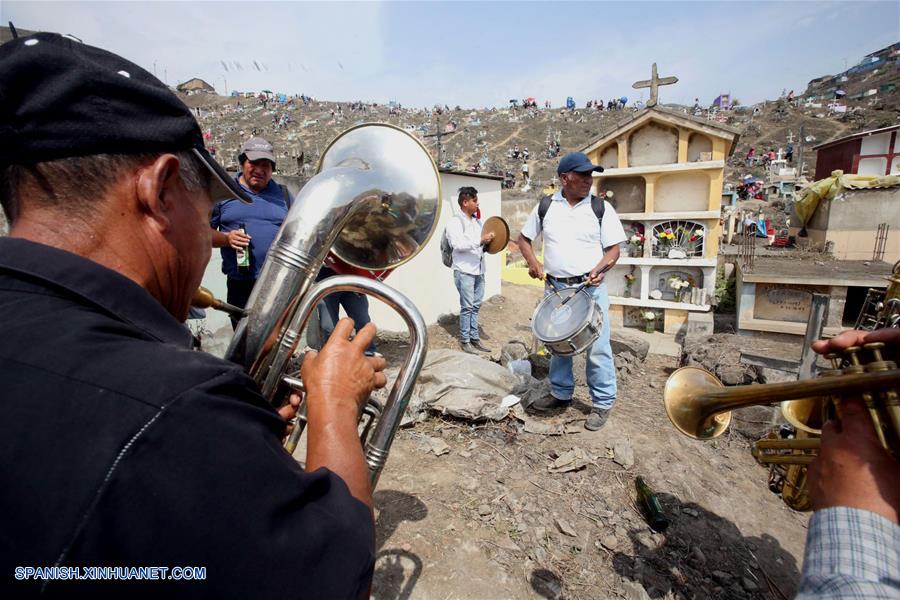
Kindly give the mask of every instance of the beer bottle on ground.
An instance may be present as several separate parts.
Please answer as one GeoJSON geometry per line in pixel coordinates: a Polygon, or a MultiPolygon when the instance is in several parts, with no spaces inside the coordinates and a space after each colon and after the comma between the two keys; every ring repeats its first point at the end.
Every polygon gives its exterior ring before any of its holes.
{"type": "Polygon", "coordinates": [[[648,523],[653,530],[657,532],[664,532],[668,526],[670,522],[663,512],[657,496],[647,484],[642,477],[637,476],[635,482],[637,493],[638,503],[648,523]]]}

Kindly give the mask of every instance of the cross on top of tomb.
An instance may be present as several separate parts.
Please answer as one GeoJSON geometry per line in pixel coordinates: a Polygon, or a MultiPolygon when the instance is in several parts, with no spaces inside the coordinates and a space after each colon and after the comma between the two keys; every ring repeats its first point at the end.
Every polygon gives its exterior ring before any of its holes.
{"type": "Polygon", "coordinates": [[[794,141],[793,131],[789,131],[789,135],[787,139],[788,144],[789,143],[793,143],[794,141]]]}
{"type": "Polygon", "coordinates": [[[661,85],[668,85],[678,83],[678,77],[658,77],[657,67],[656,63],[652,63],[652,68],[651,79],[639,81],[633,84],[633,89],[650,88],[650,97],[645,106],[649,108],[656,105],[658,101],[658,87],[661,85]]]}

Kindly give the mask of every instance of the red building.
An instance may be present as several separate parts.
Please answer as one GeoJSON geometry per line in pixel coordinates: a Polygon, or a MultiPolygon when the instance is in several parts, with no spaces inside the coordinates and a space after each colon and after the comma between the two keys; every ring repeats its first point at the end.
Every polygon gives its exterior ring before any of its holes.
{"type": "Polygon", "coordinates": [[[841,170],[846,174],[873,175],[883,175],[900,174],[900,124],[889,127],[852,134],[814,147],[817,153],[815,179],[818,180],[829,177],[834,170],[841,170]]]}

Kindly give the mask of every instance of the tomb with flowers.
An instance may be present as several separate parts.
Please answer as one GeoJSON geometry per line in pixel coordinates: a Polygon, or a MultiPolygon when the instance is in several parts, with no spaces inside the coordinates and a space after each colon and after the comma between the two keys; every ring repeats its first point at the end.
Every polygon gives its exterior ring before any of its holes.
{"type": "Polygon", "coordinates": [[[659,317],[652,320],[654,328],[671,333],[690,330],[712,332],[712,308],[716,278],[720,217],[725,161],[735,146],[739,134],[731,127],[658,106],[656,99],[658,85],[678,81],[673,78],[656,78],[654,68],[654,78],[635,86],[652,88],[647,107],[582,149],[595,163],[604,166],[605,171],[595,175],[595,193],[613,192],[612,201],[626,230],[627,240],[621,247],[621,257],[616,266],[605,275],[612,305],[609,317],[614,325],[646,327],[648,310],[659,317]]]}

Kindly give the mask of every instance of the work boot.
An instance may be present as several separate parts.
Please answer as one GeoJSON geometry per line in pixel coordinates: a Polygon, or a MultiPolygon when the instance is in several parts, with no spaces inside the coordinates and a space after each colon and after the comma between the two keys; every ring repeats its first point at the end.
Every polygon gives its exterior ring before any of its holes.
{"type": "Polygon", "coordinates": [[[491,352],[491,350],[487,347],[481,344],[480,340],[472,340],[471,345],[476,349],[483,352],[491,352]]]}
{"type": "Polygon", "coordinates": [[[594,407],[585,422],[585,428],[590,431],[596,431],[602,428],[605,424],[611,411],[607,409],[598,408],[594,407]]]}
{"type": "Polygon", "coordinates": [[[539,411],[546,411],[557,408],[565,408],[571,406],[571,400],[559,400],[551,395],[547,395],[534,401],[529,408],[539,411]]]}
{"type": "Polygon", "coordinates": [[[479,355],[479,353],[471,343],[467,342],[461,342],[461,348],[464,352],[475,355],[479,355]]]}

